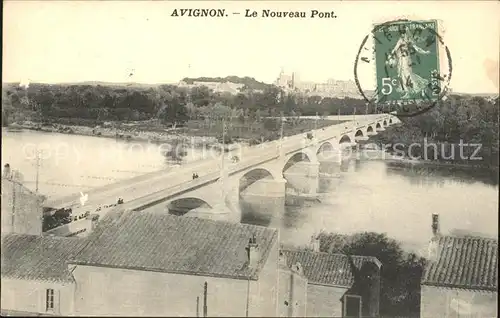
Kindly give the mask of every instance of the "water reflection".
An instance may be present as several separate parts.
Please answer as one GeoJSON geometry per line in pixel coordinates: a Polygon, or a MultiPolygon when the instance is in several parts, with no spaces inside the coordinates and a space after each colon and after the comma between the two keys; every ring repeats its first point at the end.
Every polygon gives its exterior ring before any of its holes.
{"type": "MultiPolygon", "coordinates": [[[[284,244],[303,245],[308,243],[311,235],[320,231],[326,231],[347,234],[363,231],[383,232],[403,242],[404,247],[418,252],[425,251],[431,235],[430,222],[431,213],[440,212],[442,233],[479,234],[486,236],[497,236],[498,230],[497,196],[498,188],[471,178],[467,175],[448,174],[437,169],[421,167],[414,169],[395,168],[386,162],[351,159],[337,164],[338,174],[328,174],[323,171],[335,171],[332,167],[320,167],[319,189],[320,193],[317,202],[306,199],[293,200],[294,204],[285,204],[283,215],[272,217],[268,214],[266,222],[259,222],[252,218],[253,214],[279,208],[269,203],[264,203],[265,197],[259,202],[254,202],[251,209],[244,210],[245,217],[242,222],[262,225],[273,224],[282,229],[281,238],[284,244]]],[[[289,193],[285,202],[290,203],[289,193]]]]}
{"type": "Polygon", "coordinates": [[[495,172],[488,169],[445,166],[417,165],[410,165],[402,163],[392,162],[386,162],[387,173],[390,175],[402,175],[407,176],[409,180],[418,179],[425,179],[437,181],[439,180],[452,179],[458,182],[472,184],[478,182],[496,186],[498,185],[498,172],[495,172]]]}
{"type": "MultiPolygon", "coordinates": [[[[362,231],[386,232],[390,236],[403,241],[408,248],[420,249],[426,245],[431,234],[430,225],[430,216],[432,212],[440,213],[441,230],[445,233],[455,232],[478,233],[494,236],[498,236],[498,176],[494,173],[488,173],[477,170],[462,170],[455,168],[417,166],[409,167],[381,161],[360,159],[344,159],[341,163],[321,162],[318,184],[318,197],[309,199],[288,193],[285,199],[273,199],[265,197],[241,197],[242,222],[280,228],[282,242],[297,245],[307,244],[312,234],[322,230],[346,234],[362,231]]],[[[33,190],[36,171],[33,160],[29,160],[26,150],[33,145],[43,145],[50,155],[42,161],[40,171],[40,192],[50,195],[60,195],[69,194],[160,169],[175,169],[175,165],[164,156],[159,145],[133,143],[111,139],[35,132],[20,132],[2,136],[2,161],[21,171],[33,190]]],[[[182,163],[213,155],[212,152],[188,147],[182,163]]]]}

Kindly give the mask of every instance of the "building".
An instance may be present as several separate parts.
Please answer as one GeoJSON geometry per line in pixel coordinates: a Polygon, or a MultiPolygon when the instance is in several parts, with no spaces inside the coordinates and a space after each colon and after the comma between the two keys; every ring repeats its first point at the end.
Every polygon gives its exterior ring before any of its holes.
{"type": "Polygon", "coordinates": [[[33,192],[22,184],[22,176],[19,172],[10,170],[10,166],[7,163],[2,174],[1,185],[1,233],[18,233],[39,235],[42,233],[43,203],[46,198],[33,192]]]}
{"type": "Polygon", "coordinates": [[[276,316],[278,312],[278,231],[264,227],[141,212],[114,211],[105,216],[91,234],[85,238],[42,237],[31,235],[8,234],[2,237],[2,313],[70,315],[171,316],[276,316]]]}
{"type": "Polygon", "coordinates": [[[307,312],[307,290],[308,282],[303,272],[302,266],[299,262],[289,266],[284,252],[280,250],[279,257],[279,297],[278,301],[279,317],[305,317],[307,312]]]}
{"type": "MultiPolygon", "coordinates": [[[[263,227],[197,218],[121,210],[109,211],[98,224],[94,224],[89,235],[81,238],[36,235],[23,233],[2,233],[1,300],[2,315],[30,316],[34,315],[65,316],[232,316],[270,316],[293,317],[314,316],[377,316],[380,281],[380,264],[376,258],[322,253],[310,251],[278,250],[279,231],[263,227]]],[[[319,241],[315,240],[314,248],[319,249],[319,241]]]]}
{"type": "Polygon", "coordinates": [[[421,282],[421,317],[497,317],[498,261],[498,240],[480,237],[452,236],[440,235],[439,230],[439,224],[438,215],[433,214],[433,237],[430,243],[430,261],[424,271],[421,282]]]}
{"type": "Polygon", "coordinates": [[[282,250],[290,269],[298,263],[307,281],[307,294],[306,317],[367,317],[374,317],[379,315],[380,282],[380,272],[381,264],[375,257],[353,256],[318,252],[320,241],[316,239],[315,250],[308,251],[304,250],[282,250]]]}
{"type": "Polygon", "coordinates": [[[189,84],[184,81],[180,81],[177,85],[180,87],[188,87],[186,88],[199,87],[204,86],[216,93],[228,93],[234,95],[240,93],[242,89],[245,85],[244,84],[229,82],[230,81],[222,82],[206,82],[194,81],[193,84],[189,84]]]}
{"type": "Polygon", "coordinates": [[[47,237],[38,235],[22,234],[2,234],[2,245],[1,254],[2,258],[1,275],[1,316],[57,315],[71,315],[73,311],[76,283],[66,262],[83,248],[86,241],[80,238],[47,237]]]}
{"type": "Polygon", "coordinates": [[[277,79],[275,80],[274,85],[286,91],[290,91],[295,89],[295,84],[298,79],[296,79],[296,74],[292,72],[292,75],[289,75],[285,74],[284,69],[281,69],[281,71],[277,79]]]}
{"type": "Polygon", "coordinates": [[[359,92],[354,81],[350,80],[346,81],[330,79],[325,83],[318,83],[307,81],[303,81],[299,79],[299,75],[295,72],[290,75],[285,74],[284,70],[282,69],[278,77],[273,84],[288,92],[293,92],[304,93],[310,96],[335,97],[338,98],[360,98],[359,92]]]}

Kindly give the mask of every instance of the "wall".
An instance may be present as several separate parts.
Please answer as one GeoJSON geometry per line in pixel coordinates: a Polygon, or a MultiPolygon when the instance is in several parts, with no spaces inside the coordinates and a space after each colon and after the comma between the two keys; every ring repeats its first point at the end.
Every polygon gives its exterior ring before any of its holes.
{"type": "Polygon", "coordinates": [[[74,285],[68,283],[62,284],[38,281],[20,280],[3,278],[1,280],[1,310],[9,310],[36,313],[46,313],[45,306],[46,289],[50,288],[54,289],[55,295],[56,314],[64,315],[70,315],[72,311],[74,292],[74,285]],[[56,305],[59,298],[59,306],[56,305]]]}
{"type": "Polygon", "coordinates": [[[257,282],[251,281],[187,275],[182,275],[111,268],[83,266],[78,265],[73,273],[77,284],[75,302],[75,314],[80,315],[111,315],[134,316],[196,316],[198,309],[199,316],[203,316],[203,297],[204,283],[208,282],[207,302],[208,316],[246,316],[247,302],[250,302],[249,316],[264,314],[260,309],[268,307],[264,304],[258,304],[259,297],[265,300],[270,295],[263,292],[259,295],[259,287],[257,282]],[[248,289],[253,297],[247,298],[248,289]],[[199,304],[197,307],[197,297],[199,297],[199,304]]]}
{"type": "Polygon", "coordinates": [[[42,204],[44,200],[42,196],[38,196],[22,185],[22,184],[3,178],[2,179],[1,222],[2,228],[1,226],[2,233],[7,233],[11,232],[18,233],[38,235],[42,233],[42,225],[43,211],[42,204]],[[14,211],[14,226],[12,222],[13,209],[14,211]]]}
{"type": "Polygon", "coordinates": [[[253,282],[254,285],[259,284],[255,288],[257,297],[257,301],[256,305],[253,309],[254,313],[252,316],[277,316],[277,305],[279,289],[278,282],[278,259],[279,249],[278,240],[276,240],[273,246],[272,246],[265,265],[261,271],[258,282],[253,282]]]}
{"type": "Polygon", "coordinates": [[[485,292],[462,289],[455,289],[422,285],[421,294],[421,318],[445,317],[453,318],[458,317],[475,317],[480,318],[493,317],[497,317],[497,292],[485,292]],[[460,299],[465,302],[471,303],[471,314],[467,313],[469,306],[462,306],[458,310],[456,299],[460,299]]]}
{"type": "Polygon", "coordinates": [[[280,269],[279,274],[279,286],[280,290],[279,295],[278,308],[280,317],[306,317],[307,299],[307,279],[299,274],[287,268],[288,269],[280,269]]]}
{"type": "Polygon", "coordinates": [[[342,317],[342,304],[341,300],[344,295],[348,289],[340,287],[330,287],[326,286],[316,285],[309,284],[307,290],[307,317],[342,317]]]}
{"type": "Polygon", "coordinates": [[[381,283],[380,272],[380,268],[377,264],[370,262],[365,262],[358,273],[358,278],[352,287],[349,291],[349,294],[353,294],[362,296],[362,311],[364,316],[375,317],[379,315],[380,297],[380,287],[381,283]]]}

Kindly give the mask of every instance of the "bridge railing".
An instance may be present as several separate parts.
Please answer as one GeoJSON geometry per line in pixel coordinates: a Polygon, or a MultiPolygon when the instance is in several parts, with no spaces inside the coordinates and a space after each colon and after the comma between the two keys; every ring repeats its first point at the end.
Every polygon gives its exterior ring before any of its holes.
{"type": "Polygon", "coordinates": [[[123,208],[133,210],[137,210],[149,205],[153,205],[160,201],[168,200],[168,196],[180,193],[205,184],[212,182],[220,177],[220,172],[211,173],[190,181],[185,181],[179,184],[148,193],[131,200],[123,205],[123,208]]]}

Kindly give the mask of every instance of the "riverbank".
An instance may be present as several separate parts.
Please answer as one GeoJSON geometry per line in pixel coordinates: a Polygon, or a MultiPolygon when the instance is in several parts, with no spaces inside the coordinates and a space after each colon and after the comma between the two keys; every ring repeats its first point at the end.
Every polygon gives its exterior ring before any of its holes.
{"type": "Polygon", "coordinates": [[[451,168],[452,167],[459,169],[469,169],[474,170],[481,169],[495,171],[499,170],[499,166],[489,166],[469,164],[458,163],[439,161],[431,160],[415,159],[405,158],[397,159],[396,157],[389,159],[387,161],[391,165],[410,166],[436,167],[447,167],[451,168]]]}
{"type": "Polygon", "coordinates": [[[410,174],[420,171],[424,171],[428,175],[437,174],[456,179],[475,181],[480,181],[490,185],[495,185],[496,187],[499,183],[499,166],[488,166],[443,162],[428,160],[417,160],[405,158],[399,159],[390,159],[386,160],[386,165],[392,169],[395,169],[405,171],[410,174]]]}
{"type": "Polygon", "coordinates": [[[217,143],[216,138],[212,137],[190,136],[180,134],[174,129],[166,129],[153,131],[133,129],[133,127],[125,128],[120,128],[99,126],[93,127],[74,125],[52,124],[44,124],[29,122],[24,122],[20,124],[13,123],[6,127],[6,131],[18,131],[27,130],[54,133],[68,134],[106,138],[119,139],[129,141],[149,142],[158,144],[165,143],[174,143],[188,141],[197,146],[209,146],[217,143]]]}

